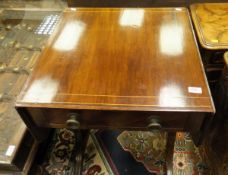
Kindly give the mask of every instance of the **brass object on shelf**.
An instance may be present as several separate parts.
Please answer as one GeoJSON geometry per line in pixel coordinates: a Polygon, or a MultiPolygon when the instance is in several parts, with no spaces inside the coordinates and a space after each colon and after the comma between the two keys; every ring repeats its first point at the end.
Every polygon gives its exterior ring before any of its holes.
{"type": "Polygon", "coordinates": [[[0,73],[5,72],[6,66],[4,63],[1,63],[0,66],[0,73]]]}
{"type": "Polygon", "coordinates": [[[0,36],[0,40],[3,40],[5,37],[4,36],[0,36]]]}
{"type": "Polygon", "coordinates": [[[9,73],[24,74],[29,74],[31,70],[32,69],[27,69],[23,67],[8,67],[0,66],[0,73],[9,73]]]}
{"type": "Polygon", "coordinates": [[[0,102],[12,102],[15,98],[14,97],[7,94],[1,93],[0,94],[0,102]]]}
{"type": "Polygon", "coordinates": [[[47,38],[46,36],[36,35],[33,31],[40,23],[45,16],[54,13],[48,11],[40,12],[40,11],[8,10],[2,10],[0,13],[1,18],[0,25],[0,174],[28,174],[29,168],[30,168],[38,146],[37,142],[33,138],[28,132],[23,122],[16,111],[14,105],[15,98],[21,90],[29,74],[37,60],[40,53],[41,49],[47,38]],[[5,155],[8,149],[12,150],[11,154],[5,155]]]}
{"type": "Polygon", "coordinates": [[[8,25],[7,24],[6,29],[11,30],[12,28],[12,26],[10,25],[8,25]]]}
{"type": "Polygon", "coordinates": [[[0,74],[0,93],[7,94],[11,96],[16,96],[20,91],[24,84],[24,83],[28,76],[28,74],[15,73],[9,72],[5,72],[0,74]]]}
{"type": "Polygon", "coordinates": [[[15,46],[15,48],[18,48],[16,49],[20,48],[20,43],[17,43],[15,46]]]}
{"type": "Polygon", "coordinates": [[[27,29],[28,31],[32,31],[33,29],[33,28],[29,26],[28,28],[27,26],[27,29]]]}

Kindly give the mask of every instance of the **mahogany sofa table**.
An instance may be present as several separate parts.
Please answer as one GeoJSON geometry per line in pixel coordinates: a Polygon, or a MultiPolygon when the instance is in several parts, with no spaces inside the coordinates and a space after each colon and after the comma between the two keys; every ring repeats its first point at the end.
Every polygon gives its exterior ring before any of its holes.
{"type": "MultiPolygon", "coordinates": [[[[19,96],[16,103],[16,107],[27,126],[37,140],[42,140],[46,134],[46,128],[58,128],[67,127],[73,129],[78,129],[78,133],[94,128],[111,129],[157,130],[178,131],[187,131],[191,133],[194,141],[197,145],[201,143],[207,124],[211,119],[215,110],[209,90],[195,38],[193,33],[188,11],[184,8],[93,8],[70,8],[65,10],[59,23],[43,51],[33,72],[19,96]]],[[[173,133],[168,142],[172,143],[170,147],[172,152],[174,141],[173,133]]],[[[80,165],[74,174],[80,174],[80,165]]],[[[81,151],[76,159],[81,160],[81,151]]]]}

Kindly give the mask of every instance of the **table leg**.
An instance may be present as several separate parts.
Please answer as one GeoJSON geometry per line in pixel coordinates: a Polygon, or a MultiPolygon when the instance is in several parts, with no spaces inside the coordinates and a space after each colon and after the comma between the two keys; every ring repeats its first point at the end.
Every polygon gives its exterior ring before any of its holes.
{"type": "Polygon", "coordinates": [[[24,122],[26,125],[28,129],[32,135],[36,140],[37,142],[41,142],[48,138],[49,134],[51,130],[50,128],[46,128],[40,127],[37,126],[32,119],[32,118],[28,112],[28,111],[23,108],[17,108],[17,112],[20,114],[21,118],[24,122]]]}
{"type": "Polygon", "coordinates": [[[74,162],[75,162],[74,175],[81,175],[82,171],[83,161],[84,154],[87,142],[89,135],[89,130],[71,130],[74,132],[75,136],[75,147],[77,147],[73,150],[75,150],[72,155],[74,162]]]}
{"type": "Polygon", "coordinates": [[[175,132],[168,132],[167,144],[166,151],[166,174],[169,175],[173,175],[173,162],[174,146],[175,142],[176,134],[175,132]]]}

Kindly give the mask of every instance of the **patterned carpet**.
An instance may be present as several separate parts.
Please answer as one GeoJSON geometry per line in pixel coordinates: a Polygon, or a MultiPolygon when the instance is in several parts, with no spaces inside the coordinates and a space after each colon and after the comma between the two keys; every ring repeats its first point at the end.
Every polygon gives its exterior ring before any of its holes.
{"type": "MultiPolygon", "coordinates": [[[[167,133],[158,133],[135,131],[124,131],[122,132],[118,131],[104,130],[102,131],[92,131],[90,134],[85,153],[85,157],[83,167],[83,175],[110,175],[114,174],[123,175],[142,175],[157,174],[161,173],[161,168],[155,163],[159,160],[164,159],[166,147],[166,141],[167,133]]],[[[73,132],[66,129],[61,129],[56,131],[53,137],[53,140],[47,152],[47,155],[42,166],[44,175],[67,175],[72,173],[73,169],[72,157],[71,157],[74,147],[75,138],[73,132]]],[[[199,153],[199,149],[194,145],[188,133],[177,132],[176,137],[173,160],[173,174],[178,175],[200,175],[197,165],[202,159],[199,153]]],[[[209,171],[207,175],[211,174],[209,171]]]]}

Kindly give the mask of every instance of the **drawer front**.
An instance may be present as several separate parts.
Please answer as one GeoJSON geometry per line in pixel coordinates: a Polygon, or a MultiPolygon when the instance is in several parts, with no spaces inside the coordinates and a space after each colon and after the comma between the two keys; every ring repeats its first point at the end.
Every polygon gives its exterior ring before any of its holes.
{"type": "MultiPolygon", "coordinates": [[[[77,115],[76,120],[79,125],[79,129],[105,128],[114,129],[141,129],[139,130],[148,129],[149,124],[153,128],[154,125],[159,125],[162,129],[169,130],[184,130],[187,124],[189,119],[190,113],[182,112],[150,112],[128,111],[101,111],[85,110],[81,110],[73,111],[75,110],[53,109],[29,109],[29,113],[37,125],[43,127],[48,127],[59,128],[66,127],[66,122],[70,119],[72,115],[77,115]]],[[[199,119],[199,117],[196,118],[199,119]]]]}

